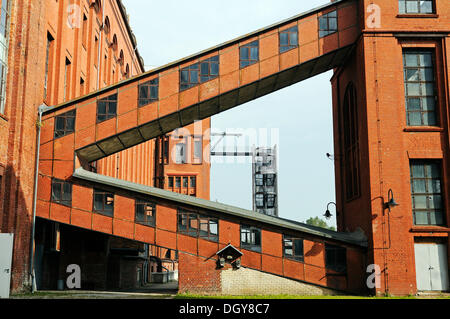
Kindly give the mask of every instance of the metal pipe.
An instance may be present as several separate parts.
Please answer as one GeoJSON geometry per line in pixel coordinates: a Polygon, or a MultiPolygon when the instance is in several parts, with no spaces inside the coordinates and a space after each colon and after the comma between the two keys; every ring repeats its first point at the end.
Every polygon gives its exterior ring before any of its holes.
{"type": "Polygon", "coordinates": [[[37,125],[36,123],[37,129],[37,138],[35,166],[35,176],[33,198],[32,221],[31,241],[30,246],[30,269],[31,291],[33,294],[36,290],[35,284],[34,265],[34,258],[35,248],[34,250],[35,242],[35,227],[36,217],[37,197],[37,193],[39,170],[40,146],[41,137],[42,115],[46,106],[42,105],[38,108],[38,112],[39,118],[37,125]]]}

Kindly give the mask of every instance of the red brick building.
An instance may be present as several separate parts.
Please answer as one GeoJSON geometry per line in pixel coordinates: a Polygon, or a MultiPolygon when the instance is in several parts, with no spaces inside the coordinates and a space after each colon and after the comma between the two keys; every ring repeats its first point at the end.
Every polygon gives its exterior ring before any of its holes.
{"type": "MultiPolygon", "coordinates": [[[[59,271],[48,280],[62,280],[67,263],[79,263],[85,268],[83,285],[93,289],[107,285],[123,287],[122,274],[132,274],[141,257],[154,249],[167,256],[167,260],[178,259],[180,291],[207,293],[367,293],[414,294],[422,290],[448,290],[449,180],[449,121],[448,100],[450,8],[444,0],[414,1],[339,0],[165,66],[143,73],[142,63],[133,49],[113,63],[115,45],[102,47],[97,70],[83,72],[82,52],[65,48],[66,43],[82,43],[84,33],[77,29],[72,37],[64,36],[55,47],[58,63],[48,68],[52,43],[57,36],[48,31],[46,47],[32,32],[42,35],[45,31],[19,27],[28,19],[30,25],[46,25],[45,15],[63,17],[62,11],[44,14],[54,3],[38,6],[12,5],[9,50],[5,116],[0,136],[4,139],[2,190],[2,232],[15,232],[13,290],[21,290],[28,282],[30,229],[32,225],[35,142],[26,136],[36,136],[37,108],[48,91],[53,98],[41,111],[37,199],[36,212],[40,225],[59,226],[61,257],[47,259],[59,271]],[[336,173],[338,233],[209,201],[209,167],[199,150],[208,153],[208,136],[200,136],[193,127],[200,122],[207,128],[211,116],[331,69],[335,69],[332,80],[336,173]],[[378,286],[367,285],[368,269],[380,270],[378,286]],[[123,60],[130,62],[121,82],[119,72],[123,60]],[[66,238],[84,238],[88,244],[79,244],[66,238]],[[27,46],[11,45],[23,36],[27,46]],[[98,90],[86,95],[82,85],[98,90]],[[180,127],[189,127],[183,133],[173,131],[180,127]],[[24,47],[41,55],[28,55],[24,47]],[[80,74],[87,76],[82,83],[80,74]]],[[[95,42],[95,27],[103,25],[98,41],[111,41],[103,33],[113,34],[116,23],[129,31],[128,36],[116,42],[135,44],[120,3],[113,2],[112,11],[123,14],[107,22],[100,3],[82,6],[95,42]],[[104,24],[90,22],[95,17],[104,24]]],[[[36,242],[46,245],[45,232],[37,232],[36,242]]],[[[60,22],[55,27],[59,35],[67,24],[60,22]]]]}

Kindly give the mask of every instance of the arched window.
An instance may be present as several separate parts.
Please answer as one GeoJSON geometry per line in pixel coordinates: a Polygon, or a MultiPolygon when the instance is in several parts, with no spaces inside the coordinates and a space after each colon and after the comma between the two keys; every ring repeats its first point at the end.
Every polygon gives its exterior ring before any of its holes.
{"type": "Polygon", "coordinates": [[[120,66],[123,66],[124,64],[124,57],[123,50],[121,50],[119,56],[119,58],[118,62],[120,66]]]}
{"type": "Polygon", "coordinates": [[[101,0],[91,0],[91,8],[92,6],[97,14],[100,13],[101,5],[101,0]]]}
{"type": "Polygon", "coordinates": [[[126,64],[125,72],[124,76],[127,78],[131,77],[130,76],[130,71],[129,64],[126,64]]]}
{"type": "Polygon", "coordinates": [[[113,36],[113,38],[111,44],[111,48],[115,51],[117,51],[118,46],[117,37],[115,33],[113,36]]]}
{"type": "Polygon", "coordinates": [[[360,158],[359,137],[358,120],[357,99],[356,90],[352,82],[347,87],[344,98],[343,109],[343,135],[344,155],[343,153],[345,183],[346,199],[351,200],[360,196],[360,158]]]}
{"type": "Polygon", "coordinates": [[[110,21],[108,16],[106,16],[104,24],[103,29],[105,33],[105,34],[109,34],[111,29],[110,26],[110,21]]]}

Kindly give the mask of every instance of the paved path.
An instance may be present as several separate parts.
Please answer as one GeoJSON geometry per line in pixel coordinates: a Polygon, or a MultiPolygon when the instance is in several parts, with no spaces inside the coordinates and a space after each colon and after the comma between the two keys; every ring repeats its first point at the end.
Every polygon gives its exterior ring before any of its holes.
{"type": "Polygon", "coordinates": [[[30,295],[32,294],[11,296],[11,299],[173,299],[177,293],[178,287],[178,282],[163,284],[150,284],[132,291],[84,291],[80,290],[62,291],[38,291],[35,295],[30,295]]]}

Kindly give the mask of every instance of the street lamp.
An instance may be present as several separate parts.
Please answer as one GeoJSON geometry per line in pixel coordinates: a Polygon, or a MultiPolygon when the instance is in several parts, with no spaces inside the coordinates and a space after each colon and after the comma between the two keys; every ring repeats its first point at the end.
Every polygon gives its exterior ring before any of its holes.
{"type": "Polygon", "coordinates": [[[329,209],[329,207],[331,204],[335,205],[336,209],[336,215],[338,215],[339,214],[337,210],[337,206],[335,202],[330,202],[329,204],[328,202],[326,213],[325,211],[324,217],[329,220],[333,215],[331,213],[329,209]]]}
{"type": "Polygon", "coordinates": [[[393,208],[397,206],[399,206],[399,204],[395,201],[394,196],[392,189],[389,189],[388,194],[388,202],[385,203],[385,209],[389,209],[389,213],[391,210],[391,208],[393,208]]]}

